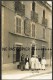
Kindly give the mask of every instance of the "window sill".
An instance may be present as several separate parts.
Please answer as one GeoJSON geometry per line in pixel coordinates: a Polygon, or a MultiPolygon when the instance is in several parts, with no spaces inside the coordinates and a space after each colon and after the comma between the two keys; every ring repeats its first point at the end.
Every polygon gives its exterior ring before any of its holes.
{"type": "Polygon", "coordinates": [[[45,39],[39,39],[29,36],[25,36],[27,35],[20,34],[9,32],[11,34],[23,37],[33,39],[35,40],[47,42],[45,39]]]}

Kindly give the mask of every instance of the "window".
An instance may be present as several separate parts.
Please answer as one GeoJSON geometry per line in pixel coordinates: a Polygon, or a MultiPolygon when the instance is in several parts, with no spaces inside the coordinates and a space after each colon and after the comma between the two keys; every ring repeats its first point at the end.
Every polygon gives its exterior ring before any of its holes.
{"type": "Polygon", "coordinates": [[[43,10],[43,17],[45,20],[45,10],[43,10]]]}
{"type": "Polygon", "coordinates": [[[35,37],[35,24],[32,24],[32,37],[35,37]]]}
{"type": "Polygon", "coordinates": [[[31,26],[30,21],[27,17],[24,21],[24,34],[28,36],[30,36],[31,32],[31,26]]]}
{"type": "Polygon", "coordinates": [[[43,39],[45,39],[45,29],[43,29],[43,39]]]}
{"type": "Polygon", "coordinates": [[[32,11],[35,11],[35,2],[33,0],[32,5],[32,11]]]}
{"type": "Polygon", "coordinates": [[[17,17],[16,18],[16,33],[21,33],[21,19],[17,17]]]}
{"type": "Polygon", "coordinates": [[[42,58],[45,57],[45,48],[43,46],[42,51],[42,58]]]}

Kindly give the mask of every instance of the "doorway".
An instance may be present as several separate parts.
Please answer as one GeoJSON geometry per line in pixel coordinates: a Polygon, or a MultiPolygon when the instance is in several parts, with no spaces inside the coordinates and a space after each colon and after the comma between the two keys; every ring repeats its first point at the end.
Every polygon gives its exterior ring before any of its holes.
{"type": "Polygon", "coordinates": [[[32,44],[31,52],[31,56],[34,55],[35,50],[35,46],[33,45],[32,44]]]}
{"type": "Polygon", "coordinates": [[[42,47],[42,58],[45,57],[45,47],[42,47]]]}
{"type": "Polygon", "coordinates": [[[16,48],[16,62],[19,62],[20,60],[20,54],[21,48],[22,47],[18,46],[16,48]]]}

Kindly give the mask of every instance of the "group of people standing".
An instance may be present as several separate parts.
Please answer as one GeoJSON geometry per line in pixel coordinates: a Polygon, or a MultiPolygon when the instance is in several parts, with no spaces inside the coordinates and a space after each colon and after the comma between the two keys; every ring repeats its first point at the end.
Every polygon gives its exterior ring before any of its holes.
{"type": "Polygon", "coordinates": [[[25,59],[23,54],[21,57],[21,70],[27,70],[31,69],[32,70],[45,70],[46,60],[44,56],[42,59],[38,56],[36,55],[37,56],[33,55],[32,56],[30,59],[30,61],[28,55],[27,55],[25,59]]]}

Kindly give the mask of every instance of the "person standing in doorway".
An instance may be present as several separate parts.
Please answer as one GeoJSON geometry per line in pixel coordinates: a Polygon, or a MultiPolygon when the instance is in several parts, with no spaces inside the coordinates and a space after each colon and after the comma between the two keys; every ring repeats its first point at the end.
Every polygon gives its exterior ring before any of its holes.
{"type": "Polygon", "coordinates": [[[23,71],[24,70],[25,62],[24,58],[24,54],[22,54],[21,59],[21,70],[23,71]]]}

